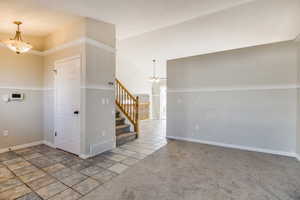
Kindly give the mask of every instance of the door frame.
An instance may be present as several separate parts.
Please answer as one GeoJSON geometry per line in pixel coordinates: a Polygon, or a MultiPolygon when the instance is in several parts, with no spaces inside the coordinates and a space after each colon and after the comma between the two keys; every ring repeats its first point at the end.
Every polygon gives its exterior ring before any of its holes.
{"type": "MultiPolygon", "coordinates": [[[[57,148],[57,142],[56,138],[57,126],[56,122],[57,120],[57,84],[58,86],[56,75],[55,73],[54,78],[54,130],[53,134],[54,140],[54,147],[57,148]]],[[[81,73],[79,79],[79,80],[81,84],[82,76],[82,60],[81,55],[76,55],[74,56],[66,57],[62,59],[55,60],[54,63],[54,72],[56,72],[58,66],[56,66],[60,63],[77,59],[79,59],[81,73]]],[[[79,125],[80,141],[80,145],[81,143],[82,138],[81,135],[81,122],[79,125]]],[[[79,121],[81,121],[81,114],[77,117],[79,117],[79,121]]],[[[81,87],[79,88],[80,92],[80,97],[81,95],[81,87]]],[[[81,108],[81,100],[80,103],[79,107],[81,108]]],[[[79,152],[78,153],[79,156],[81,152],[79,152]]],[[[80,151],[81,151],[81,147],[80,146],[80,151]]],[[[80,113],[82,113],[81,110],[80,113]]]]}
{"type": "Polygon", "coordinates": [[[160,87],[160,120],[166,120],[166,116],[167,100],[167,86],[165,85],[161,86],[160,87]]]}

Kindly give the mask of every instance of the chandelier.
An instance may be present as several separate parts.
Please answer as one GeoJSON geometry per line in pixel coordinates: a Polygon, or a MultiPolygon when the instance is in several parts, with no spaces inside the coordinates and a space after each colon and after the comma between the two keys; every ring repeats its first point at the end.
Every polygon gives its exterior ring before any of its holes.
{"type": "Polygon", "coordinates": [[[17,25],[17,30],[14,38],[6,41],[4,42],[9,49],[10,49],[18,54],[26,52],[32,49],[32,45],[31,45],[28,43],[23,41],[22,38],[20,30],[20,25],[23,23],[19,21],[16,21],[13,23],[17,25]]]}
{"type": "Polygon", "coordinates": [[[149,78],[149,81],[152,82],[160,82],[160,78],[156,75],[156,60],[152,60],[153,64],[153,76],[149,78]]]}
{"type": "Polygon", "coordinates": [[[156,60],[154,60],[156,59],[152,60],[153,64],[153,74],[150,78],[149,76],[149,81],[153,83],[159,83],[161,81],[166,81],[167,79],[168,78],[163,78],[159,77],[156,73],[156,60]]]}

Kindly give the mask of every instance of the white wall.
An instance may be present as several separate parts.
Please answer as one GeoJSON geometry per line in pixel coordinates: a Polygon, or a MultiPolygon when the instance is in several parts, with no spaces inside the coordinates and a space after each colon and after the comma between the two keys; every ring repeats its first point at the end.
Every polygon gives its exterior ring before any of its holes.
{"type": "Polygon", "coordinates": [[[151,84],[147,81],[148,77],[152,75],[152,59],[158,59],[159,76],[166,77],[166,60],[221,51],[270,43],[294,39],[300,32],[300,1],[296,0],[283,1],[279,0],[259,0],[226,10],[171,26],[124,40],[118,41],[117,70],[117,77],[132,91],[136,93],[151,93],[151,84]]]}
{"type": "Polygon", "coordinates": [[[197,56],[178,59],[168,61],[167,74],[168,72],[167,136],[210,143],[237,146],[245,148],[290,155],[296,152],[297,105],[297,49],[295,41],[278,43],[197,56]]]}

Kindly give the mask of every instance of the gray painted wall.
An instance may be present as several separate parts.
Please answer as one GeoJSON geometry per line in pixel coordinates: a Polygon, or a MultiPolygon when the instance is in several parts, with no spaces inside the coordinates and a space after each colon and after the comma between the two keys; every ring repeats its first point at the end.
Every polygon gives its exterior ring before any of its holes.
{"type": "Polygon", "coordinates": [[[296,141],[296,148],[297,146],[296,151],[297,153],[299,158],[297,159],[300,159],[300,89],[298,89],[297,92],[298,93],[297,96],[298,97],[297,102],[297,111],[298,111],[297,116],[298,120],[297,118],[297,126],[296,141]]]}
{"type": "Polygon", "coordinates": [[[115,147],[115,99],[114,87],[108,84],[110,82],[114,82],[115,72],[115,53],[95,47],[91,45],[86,45],[86,78],[85,83],[86,87],[85,92],[85,128],[85,154],[89,155],[109,150],[115,147]]]}
{"type": "Polygon", "coordinates": [[[42,104],[43,94],[42,88],[43,82],[43,62],[41,57],[29,54],[17,55],[13,52],[2,47],[0,50],[0,122],[0,149],[4,149],[12,146],[41,141],[43,138],[43,122],[42,118],[43,110],[42,104]],[[12,92],[20,92],[25,94],[25,100],[20,102],[11,102],[7,103],[2,100],[2,96],[9,94],[12,92]],[[9,130],[9,136],[3,136],[3,130],[9,130]]]}
{"type": "Polygon", "coordinates": [[[0,89],[0,97],[8,93],[15,92],[20,92],[25,94],[25,100],[21,102],[11,102],[7,103],[1,100],[0,101],[0,134],[1,132],[0,141],[0,149],[2,149],[18,145],[26,144],[43,140],[43,93],[42,91],[22,90],[12,89],[14,90],[6,89],[0,89]],[[8,137],[3,136],[3,131],[8,129],[9,133],[8,137]]]}
{"type": "Polygon", "coordinates": [[[85,153],[88,155],[95,154],[95,152],[102,152],[111,149],[115,148],[115,123],[111,123],[115,121],[115,113],[114,94],[114,90],[87,89],[86,92],[86,127],[85,153]]]}
{"type": "Polygon", "coordinates": [[[283,42],[274,44],[259,46],[179,59],[168,61],[167,70],[168,79],[167,130],[167,135],[180,138],[212,143],[219,143],[244,147],[284,153],[294,153],[296,148],[297,104],[297,91],[295,87],[297,80],[297,48],[295,42],[283,42]]]}
{"type": "MultiPolygon", "coordinates": [[[[298,113],[297,130],[297,134],[296,138],[297,150],[298,158],[300,161],[300,90],[298,87],[298,97],[297,101],[298,109],[297,108],[298,113]]],[[[298,63],[298,86],[300,86],[300,40],[299,40],[300,38],[298,38],[297,45],[298,63]]]]}

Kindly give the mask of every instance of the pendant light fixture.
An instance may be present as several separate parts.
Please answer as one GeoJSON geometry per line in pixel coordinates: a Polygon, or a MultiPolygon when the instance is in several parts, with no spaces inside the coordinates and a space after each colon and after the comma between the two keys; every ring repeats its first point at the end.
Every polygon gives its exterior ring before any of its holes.
{"type": "Polygon", "coordinates": [[[153,61],[153,76],[149,78],[149,81],[152,82],[159,82],[160,80],[160,79],[156,74],[156,60],[155,59],[151,61],[153,61]]]}
{"type": "Polygon", "coordinates": [[[32,49],[32,45],[31,45],[28,43],[23,41],[22,38],[20,29],[20,25],[23,23],[19,21],[16,21],[13,23],[17,25],[17,30],[14,38],[6,41],[4,42],[8,48],[17,53],[17,54],[24,53],[32,49]]]}

